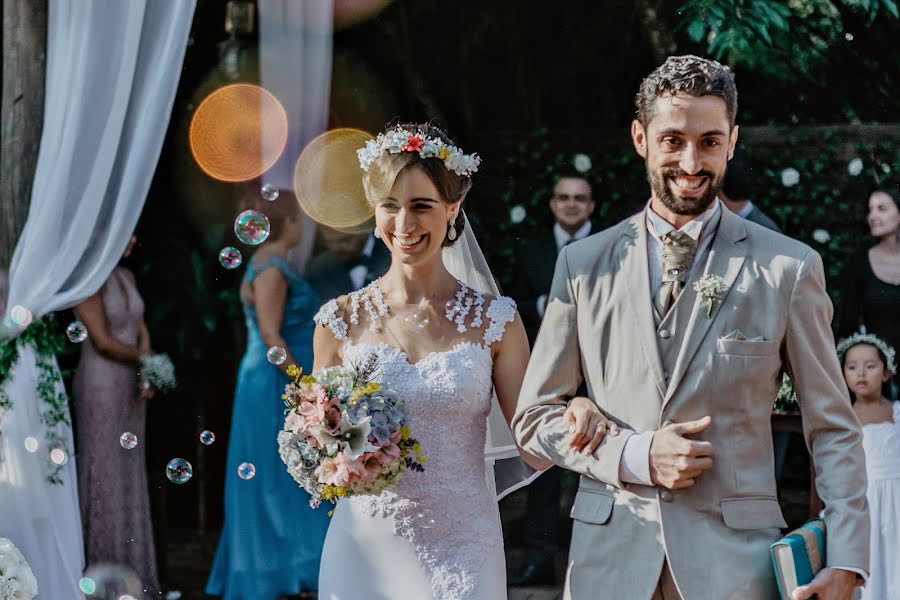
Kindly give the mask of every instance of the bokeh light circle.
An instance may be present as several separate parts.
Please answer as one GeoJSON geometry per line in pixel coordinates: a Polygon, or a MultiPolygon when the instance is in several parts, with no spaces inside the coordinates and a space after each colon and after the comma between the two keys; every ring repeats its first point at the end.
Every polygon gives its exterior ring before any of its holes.
{"type": "Polygon", "coordinates": [[[10,318],[14,324],[22,328],[28,327],[32,321],[33,317],[32,313],[26,308],[20,305],[14,305],[10,311],[10,318]]]}
{"type": "Polygon", "coordinates": [[[189,128],[189,145],[193,156],[200,169],[213,178],[229,182],[241,182],[258,177],[274,165],[284,150],[287,141],[288,123],[286,111],[276,97],[258,85],[244,84],[231,84],[218,89],[206,97],[195,110],[189,128]]]}
{"type": "Polygon", "coordinates": [[[362,184],[363,175],[356,152],[373,136],[367,132],[351,128],[343,128],[325,132],[310,142],[302,152],[295,166],[294,177],[294,188],[299,203],[306,213],[318,223],[344,231],[360,231],[364,225],[368,227],[374,212],[365,197],[362,184]]]}

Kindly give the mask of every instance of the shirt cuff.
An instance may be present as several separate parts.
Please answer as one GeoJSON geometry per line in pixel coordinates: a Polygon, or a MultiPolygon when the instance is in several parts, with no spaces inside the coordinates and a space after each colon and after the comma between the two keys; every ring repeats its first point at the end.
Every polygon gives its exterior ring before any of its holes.
{"type": "Polygon", "coordinates": [[[540,318],[542,318],[545,312],[547,301],[547,295],[545,294],[537,297],[536,303],[537,313],[540,318]]]}
{"type": "Polygon", "coordinates": [[[870,575],[864,570],[855,568],[839,566],[832,566],[831,568],[844,570],[852,572],[858,575],[862,580],[861,585],[865,585],[870,575]]]}
{"type": "Polygon", "coordinates": [[[633,434],[626,440],[621,457],[619,469],[619,477],[622,482],[645,485],[653,485],[650,473],[649,454],[654,432],[650,431],[633,434]]]}

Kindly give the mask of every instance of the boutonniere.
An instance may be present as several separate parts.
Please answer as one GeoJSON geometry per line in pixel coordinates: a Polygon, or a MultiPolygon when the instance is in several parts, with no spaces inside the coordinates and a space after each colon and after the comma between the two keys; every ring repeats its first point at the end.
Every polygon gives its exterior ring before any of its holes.
{"type": "Polygon", "coordinates": [[[699,281],[695,282],[693,288],[707,304],[707,309],[706,314],[707,318],[711,318],[712,310],[716,302],[720,300],[722,294],[728,289],[723,280],[720,276],[709,274],[705,274],[699,281]]]}

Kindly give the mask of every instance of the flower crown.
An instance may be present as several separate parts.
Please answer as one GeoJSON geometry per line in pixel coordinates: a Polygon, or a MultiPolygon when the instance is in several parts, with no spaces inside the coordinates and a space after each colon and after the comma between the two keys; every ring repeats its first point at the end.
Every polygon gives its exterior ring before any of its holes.
{"type": "Polygon", "coordinates": [[[385,152],[392,154],[398,154],[402,152],[417,152],[421,158],[440,158],[448,169],[460,176],[470,176],[476,172],[481,162],[481,158],[476,154],[464,154],[458,147],[446,144],[443,140],[429,136],[420,131],[411,131],[398,126],[381,133],[373,140],[367,141],[364,147],[357,151],[361,168],[367,173],[371,164],[385,152]]]}
{"type": "Polygon", "coordinates": [[[895,349],[890,346],[882,339],[872,334],[864,333],[856,333],[840,341],[837,346],[837,353],[840,361],[843,362],[845,353],[852,347],[861,344],[867,344],[876,347],[884,356],[887,362],[886,367],[891,374],[896,374],[896,357],[895,349]]]}

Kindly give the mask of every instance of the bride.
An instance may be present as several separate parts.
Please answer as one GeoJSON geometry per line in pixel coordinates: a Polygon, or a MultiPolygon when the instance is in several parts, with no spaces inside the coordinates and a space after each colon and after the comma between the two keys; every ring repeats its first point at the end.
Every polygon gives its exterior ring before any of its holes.
{"type": "MultiPolygon", "coordinates": [[[[486,458],[504,457],[491,450],[504,435],[515,454],[507,426],[513,415],[529,355],[526,334],[512,299],[498,295],[461,208],[480,160],[475,154],[464,155],[443,132],[433,126],[407,124],[390,127],[359,151],[367,200],[375,207],[376,234],[391,252],[392,262],[387,273],[364,289],[328,302],[316,316],[317,328],[314,340],[314,368],[362,363],[374,352],[380,364],[375,378],[407,400],[410,429],[427,458],[424,472],[408,471],[395,486],[379,495],[347,498],[338,503],[325,541],[320,572],[319,597],[323,600],[361,600],[438,599],[495,600],[506,597],[505,562],[496,495],[485,477],[492,465],[486,458]],[[501,412],[490,415],[493,403],[501,412]]],[[[593,453],[606,431],[606,420],[589,400],[575,397],[567,410],[572,439],[560,441],[593,453]]],[[[551,465],[522,452],[521,457],[534,469],[543,470],[551,465]]]]}

